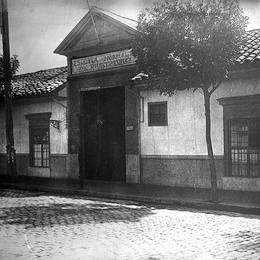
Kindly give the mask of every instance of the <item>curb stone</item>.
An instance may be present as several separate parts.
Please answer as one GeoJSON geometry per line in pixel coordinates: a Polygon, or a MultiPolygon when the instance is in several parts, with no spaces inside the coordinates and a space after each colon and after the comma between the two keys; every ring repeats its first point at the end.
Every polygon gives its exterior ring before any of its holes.
{"type": "Polygon", "coordinates": [[[171,206],[177,206],[185,208],[191,208],[207,210],[211,210],[231,212],[247,214],[260,215],[260,206],[256,207],[240,205],[233,205],[235,204],[217,202],[217,203],[206,201],[196,200],[194,199],[192,200],[174,199],[162,197],[156,197],[124,194],[120,193],[100,192],[94,191],[94,192],[86,190],[78,189],[65,188],[33,185],[9,184],[5,183],[6,184],[0,184],[0,188],[20,189],[21,190],[36,191],[47,192],[56,194],[60,194],[77,195],[87,196],[93,198],[99,198],[121,200],[128,200],[136,202],[142,202],[147,203],[164,205],[171,206]]]}

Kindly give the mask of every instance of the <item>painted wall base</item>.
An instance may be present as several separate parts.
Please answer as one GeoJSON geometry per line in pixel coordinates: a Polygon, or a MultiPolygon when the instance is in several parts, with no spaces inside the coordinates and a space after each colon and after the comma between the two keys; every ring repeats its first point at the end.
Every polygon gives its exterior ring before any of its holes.
{"type": "Polygon", "coordinates": [[[7,173],[7,169],[6,156],[5,154],[0,154],[0,175],[6,175],[7,173]]]}
{"type": "MultiPolygon", "coordinates": [[[[150,184],[185,187],[202,188],[211,188],[211,183],[210,174],[207,156],[160,156],[141,156],[141,183],[146,184],[150,184]]],[[[228,190],[247,191],[260,192],[260,178],[250,178],[228,177],[223,176],[224,170],[224,161],[222,156],[217,156],[215,159],[219,189],[228,190]]]]}
{"type": "Polygon", "coordinates": [[[67,175],[69,179],[79,179],[79,167],[78,154],[68,154],[67,161],[67,175]]]}
{"type": "Polygon", "coordinates": [[[140,160],[139,155],[133,154],[127,154],[126,157],[126,183],[140,183],[140,160]]]}
{"type": "MultiPolygon", "coordinates": [[[[27,177],[28,176],[32,176],[36,177],[49,178],[51,177],[50,170],[50,168],[34,167],[28,167],[27,177]]],[[[20,172],[19,175],[21,175],[20,172]]],[[[18,171],[19,173],[19,168],[18,171]]]]}
{"type": "MultiPolygon", "coordinates": [[[[126,183],[132,183],[153,184],[157,185],[202,188],[210,188],[210,173],[206,156],[142,156],[140,160],[139,155],[133,154],[128,154],[126,157],[126,183]]],[[[29,167],[29,154],[17,154],[17,163],[18,175],[23,176],[30,176],[54,178],[67,179],[79,179],[79,170],[78,155],[76,154],[62,155],[51,155],[51,168],[43,168],[29,167]]],[[[216,157],[216,163],[218,178],[218,189],[229,190],[260,192],[260,178],[250,178],[228,177],[223,176],[224,168],[222,156],[216,157]]],[[[6,154],[0,154],[0,175],[6,175],[6,154]]]]}
{"type": "MultiPolygon", "coordinates": [[[[30,176],[39,177],[54,178],[61,179],[70,178],[69,174],[68,176],[69,155],[65,154],[51,154],[50,161],[50,168],[32,167],[30,167],[29,158],[29,154],[16,154],[16,156],[17,172],[18,176],[30,176]]],[[[6,160],[6,155],[4,154],[0,154],[0,174],[3,174],[2,175],[7,173],[6,160]]]]}
{"type": "MultiPolygon", "coordinates": [[[[207,156],[141,156],[141,183],[146,184],[150,184],[172,186],[186,187],[201,188],[211,188],[209,167],[208,163],[207,156]]],[[[216,166],[218,177],[218,187],[222,189],[222,183],[224,166],[222,157],[216,157],[216,166]]]]}
{"type": "Polygon", "coordinates": [[[53,154],[51,155],[50,168],[50,177],[53,178],[68,178],[67,163],[68,159],[68,155],[64,154],[53,154]]]}
{"type": "Polygon", "coordinates": [[[260,192],[260,178],[244,178],[238,177],[224,177],[223,180],[223,189],[226,190],[240,190],[247,191],[260,192]]]}

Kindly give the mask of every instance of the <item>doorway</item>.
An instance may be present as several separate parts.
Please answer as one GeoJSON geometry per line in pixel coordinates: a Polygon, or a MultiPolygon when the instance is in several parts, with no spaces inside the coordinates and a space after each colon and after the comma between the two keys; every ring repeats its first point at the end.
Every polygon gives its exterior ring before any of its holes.
{"type": "Polygon", "coordinates": [[[113,88],[107,88],[87,91],[82,93],[82,110],[84,117],[82,127],[83,128],[81,144],[84,146],[83,151],[82,162],[84,165],[84,175],[86,179],[95,180],[112,181],[125,182],[125,94],[124,87],[117,87],[113,88]]]}

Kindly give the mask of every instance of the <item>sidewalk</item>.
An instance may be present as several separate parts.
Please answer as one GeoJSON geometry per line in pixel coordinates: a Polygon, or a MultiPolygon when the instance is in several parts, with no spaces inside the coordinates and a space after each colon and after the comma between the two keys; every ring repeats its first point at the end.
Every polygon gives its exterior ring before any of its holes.
{"type": "Polygon", "coordinates": [[[111,199],[129,200],[133,201],[159,204],[175,206],[188,207],[201,209],[216,210],[260,215],[260,192],[219,191],[219,203],[212,203],[210,200],[211,197],[210,190],[206,189],[199,189],[175,187],[152,185],[132,184],[128,184],[93,181],[85,181],[84,188],[80,188],[77,181],[71,181],[40,178],[20,178],[16,180],[12,180],[1,177],[0,180],[0,188],[9,188],[30,190],[73,195],[85,195],[83,196],[111,199]]]}

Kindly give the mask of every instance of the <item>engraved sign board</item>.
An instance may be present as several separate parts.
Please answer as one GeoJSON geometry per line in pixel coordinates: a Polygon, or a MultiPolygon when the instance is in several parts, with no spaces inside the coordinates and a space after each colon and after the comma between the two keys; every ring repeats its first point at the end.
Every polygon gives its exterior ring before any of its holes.
{"type": "Polygon", "coordinates": [[[132,49],[128,49],[124,50],[113,52],[92,56],[74,59],[72,61],[72,74],[77,74],[104,70],[123,66],[131,65],[136,63],[136,58],[132,55],[131,50],[132,49]]]}

